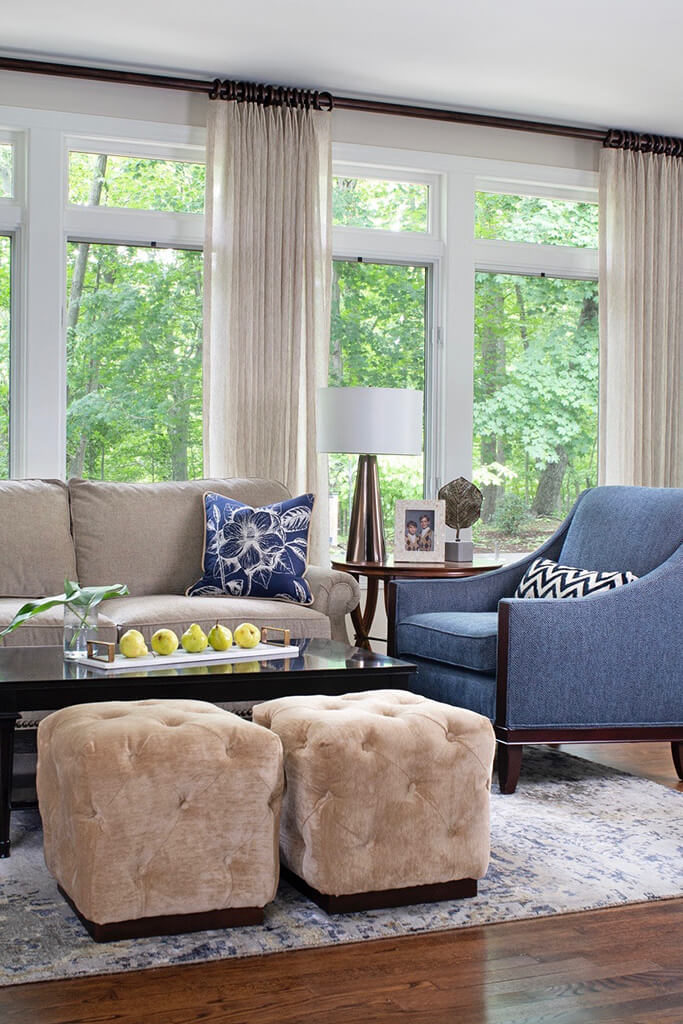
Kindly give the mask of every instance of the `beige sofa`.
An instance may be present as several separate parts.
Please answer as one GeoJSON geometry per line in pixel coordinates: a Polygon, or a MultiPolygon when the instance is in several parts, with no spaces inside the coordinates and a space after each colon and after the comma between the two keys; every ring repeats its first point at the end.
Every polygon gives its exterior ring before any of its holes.
{"type": "MultiPolygon", "coordinates": [[[[0,628],[5,627],[25,600],[63,592],[65,578],[79,581],[82,585],[127,584],[131,596],[104,602],[100,607],[99,631],[103,639],[114,640],[124,629],[137,628],[148,638],[161,625],[181,633],[193,621],[208,629],[217,619],[231,628],[244,621],[290,628],[293,637],[347,639],[346,616],[359,603],[359,584],[348,574],[309,565],[306,575],[315,600],[311,606],[247,597],[185,597],[185,589],[201,577],[204,512],[202,495],[208,489],[256,507],[276,502],[291,496],[282,484],[261,479],[217,479],[147,484],[119,483],[73,479],[66,484],[55,480],[0,481],[0,628]]],[[[42,613],[4,638],[6,645],[60,645],[63,637],[63,611],[61,607],[42,613]]]]}

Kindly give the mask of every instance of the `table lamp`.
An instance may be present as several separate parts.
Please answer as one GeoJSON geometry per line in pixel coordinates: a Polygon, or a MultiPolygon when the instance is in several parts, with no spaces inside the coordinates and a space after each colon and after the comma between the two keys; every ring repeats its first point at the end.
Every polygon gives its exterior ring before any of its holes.
{"type": "Polygon", "coordinates": [[[359,456],[350,521],[346,561],[358,563],[383,563],[386,557],[377,458],[377,454],[418,455],[422,453],[423,424],[423,392],[397,388],[340,388],[319,388],[317,413],[318,451],[330,453],[353,453],[359,456]]]}

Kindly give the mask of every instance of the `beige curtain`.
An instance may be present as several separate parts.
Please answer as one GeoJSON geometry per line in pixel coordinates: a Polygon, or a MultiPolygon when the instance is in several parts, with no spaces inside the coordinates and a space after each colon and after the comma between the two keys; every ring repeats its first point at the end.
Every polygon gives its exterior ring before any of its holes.
{"type": "Polygon", "coordinates": [[[293,494],[315,492],[316,504],[310,544],[310,561],[328,562],[327,465],[316,452],[315,399],[317,387],[327,383],[331,254],[330,227],[331,185],[330,114],[247,103],[214,101],[208,107],[204,344],[204,440],[205,472],[210,476],[260,476],[284,482],[293,494]]]}
{"type": "Polygon", "coordinates": [[[602,149],[600,171],[600,483],[655,486],[683,486],[683,415],[681,411],[681,375],[683,364],[683,301],[682,297],[683,253],[683,160],[677,157],[619,149],[602,149]]]}

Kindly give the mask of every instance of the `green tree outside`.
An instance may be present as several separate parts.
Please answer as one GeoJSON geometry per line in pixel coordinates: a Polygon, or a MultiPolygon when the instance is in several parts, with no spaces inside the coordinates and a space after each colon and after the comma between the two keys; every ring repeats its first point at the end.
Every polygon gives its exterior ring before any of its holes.
{"type": "MultiPolygon", "coordinates": [[[[67,475],[130,481],[181,479],[202,476],[202,314],[203,254],[196,251],[79,242],[68,245],[67,297],[67,475]]],[[[197,165],[72,153],[70,168],[70,198],[94,206],[105,199],[114,205],[153,209],[162,206],[160,195],[173,207],[203,209],[203,174],[194,173],[197,165]]]]}
{"type": "MultiPolygon", "coordinates": [[[[425,314],[427,272],[424,267],[338,260],[334,261],[329,386],[414,388],[424,390],[425,314]]],[[[421,498],[423,494],[423,457],[380,456],[378,460],[385,532],[388,546],[393,543],[395,501],[406,498],[421,498]]],[[[329,460],[330,493],[339,496],[339,546],[345,548],[357,460],[354,455],[330,455],[329,460]]]]}

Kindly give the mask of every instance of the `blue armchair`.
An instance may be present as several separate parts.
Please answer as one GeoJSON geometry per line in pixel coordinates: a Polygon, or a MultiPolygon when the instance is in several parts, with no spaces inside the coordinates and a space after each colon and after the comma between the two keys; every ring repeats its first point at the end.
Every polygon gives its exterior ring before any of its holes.
{"type": "Polygon", "coordinates": [[[683,489],[606,486],[583,491],[566,520],[545,544],[526,558],[487,574],[462,579],[393,581],[389,593],[389,653],[417,664],[416,690],[426,696],[472,710],[492,719],[498,742],[498,773],[501,792],[513,793],[518,781],[524,744],[582,741],[669,740],[677,773],[683,780],[683,489]],[[618,588],[576,599],[515,599],[513,595],[529,564],[539,557],[590,570],[631,570],[639,580],[618,588]]]}

